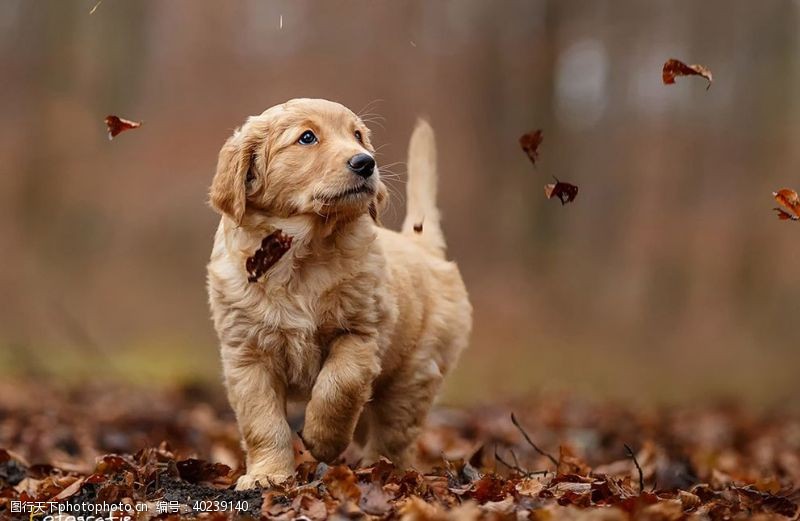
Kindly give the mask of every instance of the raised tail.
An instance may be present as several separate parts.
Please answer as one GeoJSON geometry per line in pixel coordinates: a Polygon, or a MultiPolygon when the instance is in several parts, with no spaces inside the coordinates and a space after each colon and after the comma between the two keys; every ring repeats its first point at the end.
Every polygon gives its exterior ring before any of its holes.
{"type": "Polygon", "coordinates": [[[429,249],[443,256],[446,248],[444,236],[440,226],[440,214],[436,204],[437,186],[436,146],[434,132],[428,122],[423,119],[418,119],[409,143],[408,160],[407,204],[406,216],[402,228],[402,233],[416,238],[429,249]]]}

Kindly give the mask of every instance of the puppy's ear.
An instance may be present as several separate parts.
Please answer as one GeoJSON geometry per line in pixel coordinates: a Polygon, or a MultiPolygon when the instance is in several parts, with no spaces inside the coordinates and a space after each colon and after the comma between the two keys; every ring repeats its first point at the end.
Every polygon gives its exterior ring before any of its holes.
{"type": "Polygon", "coordinates": [[[210,188],[209,199],[211,206],[218,212],[231,218],[237,225],[241,224],[246,208],[246,187],[252,166],[255,143],[242,137],[242,132],[237,130],[226,142],[220,150],[216,172],[210,188]]]}
{"type": "Polygon", "coordinates": [[[380,216],[383,212],[388,204],[388,191],[385,185],[382,181],[379,181],[375,196],[369,205],[369,213],[376,224],[381,225],[380,216]]]}

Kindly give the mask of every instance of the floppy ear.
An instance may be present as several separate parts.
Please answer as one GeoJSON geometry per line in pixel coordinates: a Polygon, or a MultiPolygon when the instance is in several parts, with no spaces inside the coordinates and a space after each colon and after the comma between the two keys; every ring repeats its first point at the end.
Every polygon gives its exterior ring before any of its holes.
{"type": "Polygon", "coordinates": [[[369,205],[369,213],[376,224],[381,225],[380,216],[383,212],[388,204],[388,191],[385,185],[382,181],[379,181],[375,196],[369,205]]]}
{"type": "Polygon", "coordinates": [[[241,132],[237,130],[226,142],[220,150],[216,172],[211,185],[209,196],[211,206],[218,212],[231,218],[237,225],[241,224],[246,208],[246,185],[254,151],[254,144],[242,138],[241,132]]]}

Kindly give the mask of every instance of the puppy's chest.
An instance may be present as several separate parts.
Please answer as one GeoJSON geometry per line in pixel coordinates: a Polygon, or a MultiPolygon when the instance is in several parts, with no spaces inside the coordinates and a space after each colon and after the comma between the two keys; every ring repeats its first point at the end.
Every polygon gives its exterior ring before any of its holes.
{"type": "Polygon", "coordinates": [[[288,384],[290,397],[297,398],[307,398],[327,355],[332,340],[357,325],[353,310],[362,308],[369,299],[368,295],[346,291],[338,287],[315,293],[304,293],[294,294],[287,291],[269,292],[257,306],[251,309],[256,312],[250,318],[258,325],[257,346],[276,359],[281,365],[288,384]]]}

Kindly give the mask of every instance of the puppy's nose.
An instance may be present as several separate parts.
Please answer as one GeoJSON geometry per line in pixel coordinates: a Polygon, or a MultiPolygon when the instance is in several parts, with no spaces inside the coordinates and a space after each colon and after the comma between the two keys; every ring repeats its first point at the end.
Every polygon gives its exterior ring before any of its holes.
{"type": "Polygon", "coordinates": [[[372,175],[375,167],[375,161],[373,157],[368,154],[360,153],[350,158],[347,163],[350,170],[354,173],[364,178],[368,178],[372,175]]]}

